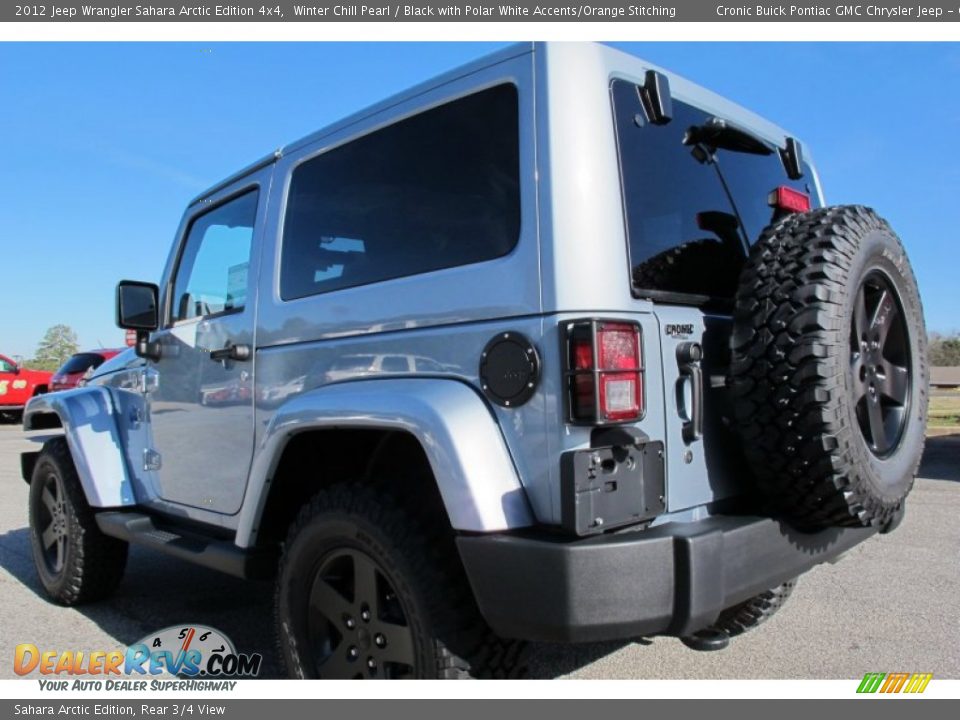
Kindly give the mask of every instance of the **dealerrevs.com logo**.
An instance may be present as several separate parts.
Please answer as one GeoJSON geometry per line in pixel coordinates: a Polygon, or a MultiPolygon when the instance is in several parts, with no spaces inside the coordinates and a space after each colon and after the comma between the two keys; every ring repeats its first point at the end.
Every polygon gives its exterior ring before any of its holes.
{"type": "Polygon", "coordinates": [[[235,684],[211,682],[184,684],[182,680],[246,677],[256,677],[260,671],[263,655],[238,653],[229,637],[214,628],[200,625],[170,626],[146,637],[124,649],[94,652],[43,650],[30,643],[16,645],[14,657],[14,672],[22,677],[36,672],[44,676],[74,676],[74,680],[40,680],[43,689],[142,690],[151,689],[232,689],[235,684]],[[144,679],[114,679],[119,676],[144,679]]]}

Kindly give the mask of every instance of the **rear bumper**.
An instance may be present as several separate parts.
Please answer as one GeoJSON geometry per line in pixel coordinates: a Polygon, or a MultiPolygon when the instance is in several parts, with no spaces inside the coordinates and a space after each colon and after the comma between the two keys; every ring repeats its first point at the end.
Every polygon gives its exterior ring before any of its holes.
{"type": "Polygon", "coordinates": [[[820,563],[832,559],[876,533],[876,528],[836,528],[814,533],[799,533],[780,521],[758,517],[718,516],[691,523],[671,523],[648,530],[572,540],[516,535],[479,535],[458,537],[458,547],[482,614],[495,632],[505,637],[554,642],[574,642],[632,638],[650,634],[688,635],[711,624],[722,610],[794,577],[820,563]]]}

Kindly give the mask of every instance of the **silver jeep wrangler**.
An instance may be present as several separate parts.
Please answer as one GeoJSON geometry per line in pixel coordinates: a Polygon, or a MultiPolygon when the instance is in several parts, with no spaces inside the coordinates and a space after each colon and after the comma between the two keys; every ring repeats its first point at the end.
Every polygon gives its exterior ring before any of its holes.
{"type": "Polygon", "coordinates": [[[276,627],[283,664],[293,678],[522,676],[526,641],[580,642],[664,634],[710,650],[768,617],[786,598],[799,574],[898,524],[923,450],[927,386],[924,325],[917,286],[902,246],[888,225],[865,206],[826,207],[810,156],[796,137],[681,77],[604,46],[524,43],[441,76],[272,153],[210,189],[187,207],[159,286],[124,280],[117,288],[117,324],[137,331],[136,358],[108,363],[84,388],[37,397],[25,408],[26,429],[62,427],[64,433],[23,458],[36,567],[49,597],[68,606],[106,597],[120,582],[131,542],[240,577],[276,577],[276,627]]]}

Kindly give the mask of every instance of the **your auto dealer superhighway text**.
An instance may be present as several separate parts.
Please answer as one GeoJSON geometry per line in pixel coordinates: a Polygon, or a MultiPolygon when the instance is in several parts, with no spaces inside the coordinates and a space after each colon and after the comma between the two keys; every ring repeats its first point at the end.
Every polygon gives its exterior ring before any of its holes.
{"type": "Polygon", "coordinates": [[[880,18],[915,18],[928,17],[933,18],[940,17],[944,14],[943,8],[919,6],[903,6],[883,7],[875,5],[838,5],[832,6],[816,5],[726,5],[717,5],[716,14],[721,17],[792,17],[796,18],[807,17],[857,17],[880,18]]]}

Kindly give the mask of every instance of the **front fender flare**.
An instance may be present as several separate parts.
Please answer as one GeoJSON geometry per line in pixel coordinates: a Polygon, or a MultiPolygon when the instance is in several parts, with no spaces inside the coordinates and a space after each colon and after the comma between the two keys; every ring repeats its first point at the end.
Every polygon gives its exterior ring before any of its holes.
{"type": "Polygon", "coordinates": [[[246,498],[240,514],[236,542],[243,548],[254,544],[274,473],[286,443],[297,433],[310,430],[358,428],[395,430],[409,433],[419,441],[430,464],[452,526],[460,531],[493,532],[532,525],[534,520],[523,489],[498,424],[483,400],[471,387],[459,381],[427,378],[413,379],[365,380],[329,385],[298,395],[279,408],[266,429],[258,448],[252,469],[246,498]]]}
{"type": "Polygon", "coordinates": [[[59,417],[85,495],[89,504],[95,507],[115,507],[135,504],[135,497],[124,454],[124,447],[117,423],[116,407],[109,389],[97,386],[88,386],[82,388],[34,396],[24,409],[23,425],[25,430],[50,427],[39,419],[53,414],[59,417]]]}

